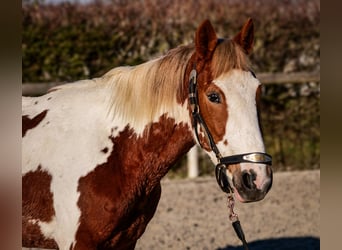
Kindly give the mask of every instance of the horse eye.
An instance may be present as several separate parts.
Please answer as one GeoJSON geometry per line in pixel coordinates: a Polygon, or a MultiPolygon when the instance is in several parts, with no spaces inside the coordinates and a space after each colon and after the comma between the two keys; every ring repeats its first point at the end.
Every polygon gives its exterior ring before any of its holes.
{"type": "Polygon", "coordinates": [[[219,94],[215,93],[211,93],[208,95],[208,100],[209,98],[210,102],[217,103],[221,103],[221,102],[219,94]]]}

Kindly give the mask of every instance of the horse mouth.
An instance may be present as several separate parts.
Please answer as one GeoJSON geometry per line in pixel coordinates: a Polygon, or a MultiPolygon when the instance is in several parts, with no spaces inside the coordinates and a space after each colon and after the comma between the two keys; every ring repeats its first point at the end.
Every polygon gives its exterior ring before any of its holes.
{"type": "Polygon", "coordinates": [[[242,203],[254,202],[262,200],[265,197],[267,193],[260,190],[252,192],[254,193],[252,194],[246,194],[246,192],[240,191],[237,190],[239,189],[234,188],[234,194],[236,199],[242,203]]]}

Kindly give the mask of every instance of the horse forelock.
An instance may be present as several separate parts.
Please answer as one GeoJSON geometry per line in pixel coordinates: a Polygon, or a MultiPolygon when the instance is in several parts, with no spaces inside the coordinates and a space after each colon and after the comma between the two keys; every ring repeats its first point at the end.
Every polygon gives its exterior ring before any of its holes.
{"type": "Polygon", "coordinates": [[[211,68],[213,80],[217,78],[221,75],[233,69],[240,69],[246,71],[250,71],[250,62],[247,56],[241,47],[237,44],[231,39],[226,39],[219,43],[214,52],[211,63],[211,68]]]}

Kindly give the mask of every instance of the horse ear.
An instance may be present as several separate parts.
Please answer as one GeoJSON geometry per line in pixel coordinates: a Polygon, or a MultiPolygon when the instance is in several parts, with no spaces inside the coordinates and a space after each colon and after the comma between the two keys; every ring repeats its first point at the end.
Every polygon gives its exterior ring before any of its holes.
{"type": "Polygon", "coordinates": [[[197,54],[201,57],[199,58],[207,59],[211,56],[216,46],[217,42],[217,37],[213,27],[209,20],[205,20],[198,28],[196,32],[195,41],[195,45],[197,54]]]}
{"type": "Polygon", "coordinates": [[[254,40],[254,27],[253,22],[251,18],[249,18],[243,26],[240,32],[235,36],[233,40],[238,44],[245,50],[246,54],[250,54],[252,52],[254,40]]]}

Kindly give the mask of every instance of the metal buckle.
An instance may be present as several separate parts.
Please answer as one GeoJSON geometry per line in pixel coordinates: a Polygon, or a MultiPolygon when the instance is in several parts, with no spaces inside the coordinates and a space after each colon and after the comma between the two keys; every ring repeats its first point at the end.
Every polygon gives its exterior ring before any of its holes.
{"type": "Polygon", "coordinates": [[[258,163],[263,164],[272,165],[272,157],[269,155],[265,153],[259,152],[251,152],[253,153],[249,153],[233,155],[225,157],[220,158],[220,162],[226,165],[229,165],[243,163],[258,163]]]}
{"type": "Polygon", "coordinates": [[[267,163],[272,162],[272,158],[267,154],[258,152],[254,152],[256,153],[252,153],[246,154],[242,156],[243,160],[255,163],[267,163]]]}
{"type": "Polygon", "coordinates": [[[193,78],[193,83],[196,84],[197,82],[197,78],[196,80],[197,74],[197,73],[196,69],[193,69],[190,73],[189,80],[190,82],[193,78]]]}

